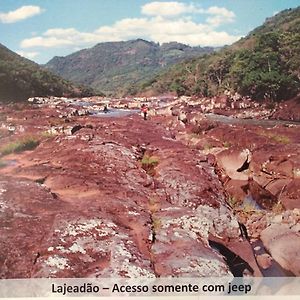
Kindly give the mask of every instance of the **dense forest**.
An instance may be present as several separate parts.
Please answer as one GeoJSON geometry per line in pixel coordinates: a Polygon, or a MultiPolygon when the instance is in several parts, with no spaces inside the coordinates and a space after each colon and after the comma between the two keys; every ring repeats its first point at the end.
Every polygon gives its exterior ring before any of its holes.
{"type": "Polygon", "coordinates": [[[80,96],[89,95],[93,92],[91,89],[77,86],[43,69],[37,64],[16,54],[4,46],[0,44],[0,102],[17,101],[22,101],[33,96],[48,96],[52,95],[59,96],[80,96]]]}
{"type": "Polygon", "coordinates": [[[212,96],[227,90],[249,96],[256,100],[271,99],[276,101],[290,98],[300,91],[300,6],[299,8],[286,10],[266,20],[264,24],[249,33],[247,37],[243,38],[231,46],[225,47],[218,52],[193,59],[188,62],[179,63],[161,74],[157,77],[147,81],[140,85],[139,91],[150,91],[154,93],[162,93],[168,91],[174,91],[179,95],[195,95],[212,96]]]}

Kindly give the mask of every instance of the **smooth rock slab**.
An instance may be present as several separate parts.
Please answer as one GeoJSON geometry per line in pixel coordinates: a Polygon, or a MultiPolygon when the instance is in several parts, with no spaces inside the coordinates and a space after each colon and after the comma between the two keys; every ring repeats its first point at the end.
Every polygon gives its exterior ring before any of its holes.
{"type": "Polygon", "coordinates": [[[288,225],[284,224],[273,224],[261,232],[261,239],[263,243],[265,248],[269,251],[274,260],[275,260],[285,269],[292,272],[298,277],[300,274],[300,233],[292,230],[288,225]]]}
{"type": "Polygon", "coordinates": [[[65,210],[67,206],[64,202],[57,199],[46,189],[38,184],[27,180],[19,180],[1,177],[0,186],[0,274],[0,278],[27,278],[32,277],[32,270],[40,255],[39,245],[41,244],[44,238],[50,231],[54,220],[55,214],[62,210],[65,210]]]}
{"type": "Polygon", "coordinates": [[[222,168],[229,177],[234,180],[248,180],[248,176],[249,177],[247,173],[242,171],[238,171],[244,164],[248,162],[249,164],[251,154],[249,150],[248,149],[245,149],[241,150],[225,150],[218,154],[216,156],[219,167],[222,168]]]}

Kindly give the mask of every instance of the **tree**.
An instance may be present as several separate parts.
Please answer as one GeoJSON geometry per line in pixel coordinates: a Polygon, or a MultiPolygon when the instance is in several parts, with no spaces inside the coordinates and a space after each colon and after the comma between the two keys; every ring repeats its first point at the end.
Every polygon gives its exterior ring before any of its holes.
{"type": "Polygon", "coordinates": [[[266,98],[276,101],[289,98],[295,94],[299,88],[299,80],[297,80],[296,76],[288,73],[289,67],[280,52],[281,48],[280,37],[282,36],[278,33],[271,32],[258,36],[256,46],[253,50],[241,50],[236,53],[234,60],[234,62],[230,68],[230,74],[231,80],[235,83],[235,87],[238,92],[243,95],[250,95],[253,99],[262,100],[266,98]]]}
{"type": "Polygon", "coordinates": [[[171,83],[170,88],[171,91],[175,91],[178,96],[181,96],[185,94],[187,90],[186,86],[179,80],[177,79],[171,83]]]}
{"type": "Polygon", "coordinates": [[[213,83],[217,84],[218,88],[222,86],[225,79],[229,72],[230,67],[232,63],[233,57],[233,55],[229,52],[227,53],[226,54],[222,56],[217,58],[209,67],[207,72],[207,76],[213,83]]]}

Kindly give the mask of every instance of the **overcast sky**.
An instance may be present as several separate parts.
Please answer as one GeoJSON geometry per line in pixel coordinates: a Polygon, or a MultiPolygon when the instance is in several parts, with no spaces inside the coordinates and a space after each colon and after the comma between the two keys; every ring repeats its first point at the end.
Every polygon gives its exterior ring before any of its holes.
{"type": "Polygon", "coordinates": [[[12,50],[38,63],[45,63],[54,56],[64,56],[80,49],[90,47],[100,42],[128,40],[138,38],[149,40],[162,43],[172,41],[176,41],[195,46],[221,46],[232,43],[241,37],[246,35],[249,31],[262,24],[265,19],[284,9],[300,6],[300,0],[227,0],[165,1],[125,0],[0,0],[0,42],[12,50]]]}

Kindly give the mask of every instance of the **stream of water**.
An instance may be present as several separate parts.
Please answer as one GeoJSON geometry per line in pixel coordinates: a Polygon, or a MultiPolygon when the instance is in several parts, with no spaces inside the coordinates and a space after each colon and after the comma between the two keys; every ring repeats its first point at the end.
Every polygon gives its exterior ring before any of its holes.
{"type": "Polygon", "coordinates": [[[96,113],[91,116],[98,117],[122,117],[131,115],[139,113],[141,111],[138,109],[109,109],[108,112],[102,112],[104,111],[98,112],[96,113]]]}
{"type": "Polygon", "coordinates": [[[220,122],[226,124],[250,125],[255,125],[265,127],[273,127],[277,125],[300,125],[300,122],[290,121],[277,120],[261,119],[244,119],[221,115],[214,114],[210,113],[212,114],[205,114],[206,117],[210,120],[220,122]]]}

